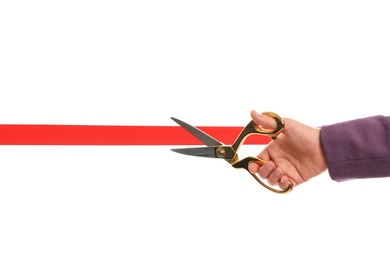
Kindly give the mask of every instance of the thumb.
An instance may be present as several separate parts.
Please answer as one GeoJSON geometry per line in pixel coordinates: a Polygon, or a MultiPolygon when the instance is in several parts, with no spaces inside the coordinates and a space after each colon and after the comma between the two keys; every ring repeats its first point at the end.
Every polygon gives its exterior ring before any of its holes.
{"type": "Polygon", "coordinates": [[[273,129],[277,127],[277,124],[275,120],[271,117],[264,114],[260,114],[254,110],[252,110],[250,114],[252,118],[252,119],[256,124],[264,127],[267,128],[273,129]]]}

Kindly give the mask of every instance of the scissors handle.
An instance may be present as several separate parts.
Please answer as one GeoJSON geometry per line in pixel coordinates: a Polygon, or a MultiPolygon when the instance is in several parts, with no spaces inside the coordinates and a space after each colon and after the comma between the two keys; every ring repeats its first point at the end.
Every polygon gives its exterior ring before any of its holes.
{"type": "Polygon", "coordinates": [[[293,186],[291,182],[289,182],[289,185],[287,189],[283,190],[276,189],[269,186],[264,183],[257,175],[253,174],[249,171],[249,166],[250,162],[256,162],[260,164],[260,165],[264,165],[265,163],[262,159],[255,157],[251,156],[243,159],[232,164],[233,167],[238,169],[241,168],[242,168],[248,171],[256,180],[258,182],[264,187],[269,190],[276,193],[288,193],[293,190],[293,186]]]}
{"type": "Polygon", "coordinates": [[[255,123],[253,120],[249,122],[241,132],[235,141],[231,146],[237,152],[241,145],[248,136],[254,134],[258,134],[268,136],[272,138],[272,140],[275,140],[280,132],[284,129],[284,119],[277,114],[273,112],[263,112],[262,114],[272,117],[275,119],[277,125],[275,129],[265,129],[255,123]]]}
{"type": "Polygon", "coordinates": [[[264,187],[273,192],[278,193],[287,193],[291,191],[293,187],[292,182],[289,183],[289,187],[285,190],[281,190],[273,188],[265,184],[257,175],[253,174],[249,171],[249,162],[256,162],[261,165],[264,165],[265,163],[263,160],[257,157],[247,157],[241,160],[238,159],[237,152],[241,145],[245,141],[246,137],[252,134],[259,134],[268,136],[275,140],[280,132],[284,129],[284,119],[277,114],[273,112],[265,112],[261,114],[263,114],[274,118],[277,124],[275,129],[265,129],[258,125],[252,120],[242,131],[236,140],[231,147],[233,148],[236,154],[231,161],[231,165],[235,168],[241,168],[245,169],[264,187]]]}

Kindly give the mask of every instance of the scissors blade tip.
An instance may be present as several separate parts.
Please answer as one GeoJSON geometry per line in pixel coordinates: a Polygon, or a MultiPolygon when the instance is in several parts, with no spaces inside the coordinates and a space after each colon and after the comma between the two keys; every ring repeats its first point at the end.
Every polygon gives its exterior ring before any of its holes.
{"type": "Polygon", "coordinates": [[[203,157],[216,158],[215,153],[214,147],[201,147],[196,148],[179,148],[171,149],[171,151],[181,154],[193,156],[203,157]]]}
{"type": "Polygon", "coordinates": [[[199,140],[203,143],[208,146],[215,146],[222,145],[222,143],[217,140],[209,135],[205,133],[199,129],[184,122],[174,117],[172,117],[170,118],[182,127],[187,131],[189,132],[199,140]]]}
{"type": "Polygon", "coordinates": [[[184,122],[174,117],[171,117],[172,120],[176,122],[176,123],[180,125],[184,123],[184,122]]]}

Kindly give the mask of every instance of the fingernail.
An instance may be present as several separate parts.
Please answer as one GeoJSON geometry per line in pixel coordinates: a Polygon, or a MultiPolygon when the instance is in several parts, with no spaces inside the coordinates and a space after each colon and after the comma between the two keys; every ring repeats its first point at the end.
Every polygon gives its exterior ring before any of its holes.
{"type": "Polygon", "coordinates": [[[281,178],[280,180],[281,184],[284,184],[285,183],[284,178],[281,178]]]}
{"type": "Polygon", "coordinates": [[[269,164],[265,164],[265,169],[270,173],[272,170],[272,166],[269,164]]]}
{"type": "Polygon", "coordinates": [[[281,174],[277,169],[274,173],[275,177],[279,178],[281,175],[281,174]]]}
{"type": "Polygon", "coordinates": [[[254,110],[252,111],[254,111],[256,116],[259,117],[261,117],[261,114],[254,110]]]}
{"type": "Polygon", "coordinates": [[[250,164],[249,162],[249,166],[248,169],[251,174],[254,174],[255,172],[256,171],[252,171],[252,166],[251,168],[252,161],[250,164]]]}

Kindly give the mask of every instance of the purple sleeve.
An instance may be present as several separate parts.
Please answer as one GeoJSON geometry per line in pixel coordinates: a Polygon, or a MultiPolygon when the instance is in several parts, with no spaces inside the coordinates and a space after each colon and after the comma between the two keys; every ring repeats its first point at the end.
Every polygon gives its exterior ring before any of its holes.
{"type": "Polygon", "coordinates": [[[336,181],[341,181],[364,178],[369,178],[390,177],[390,117],[380,115],[338,123],[321,127],[320,137],[322,148],[326,158],[329,173],[331,178],[336,181]]]}

